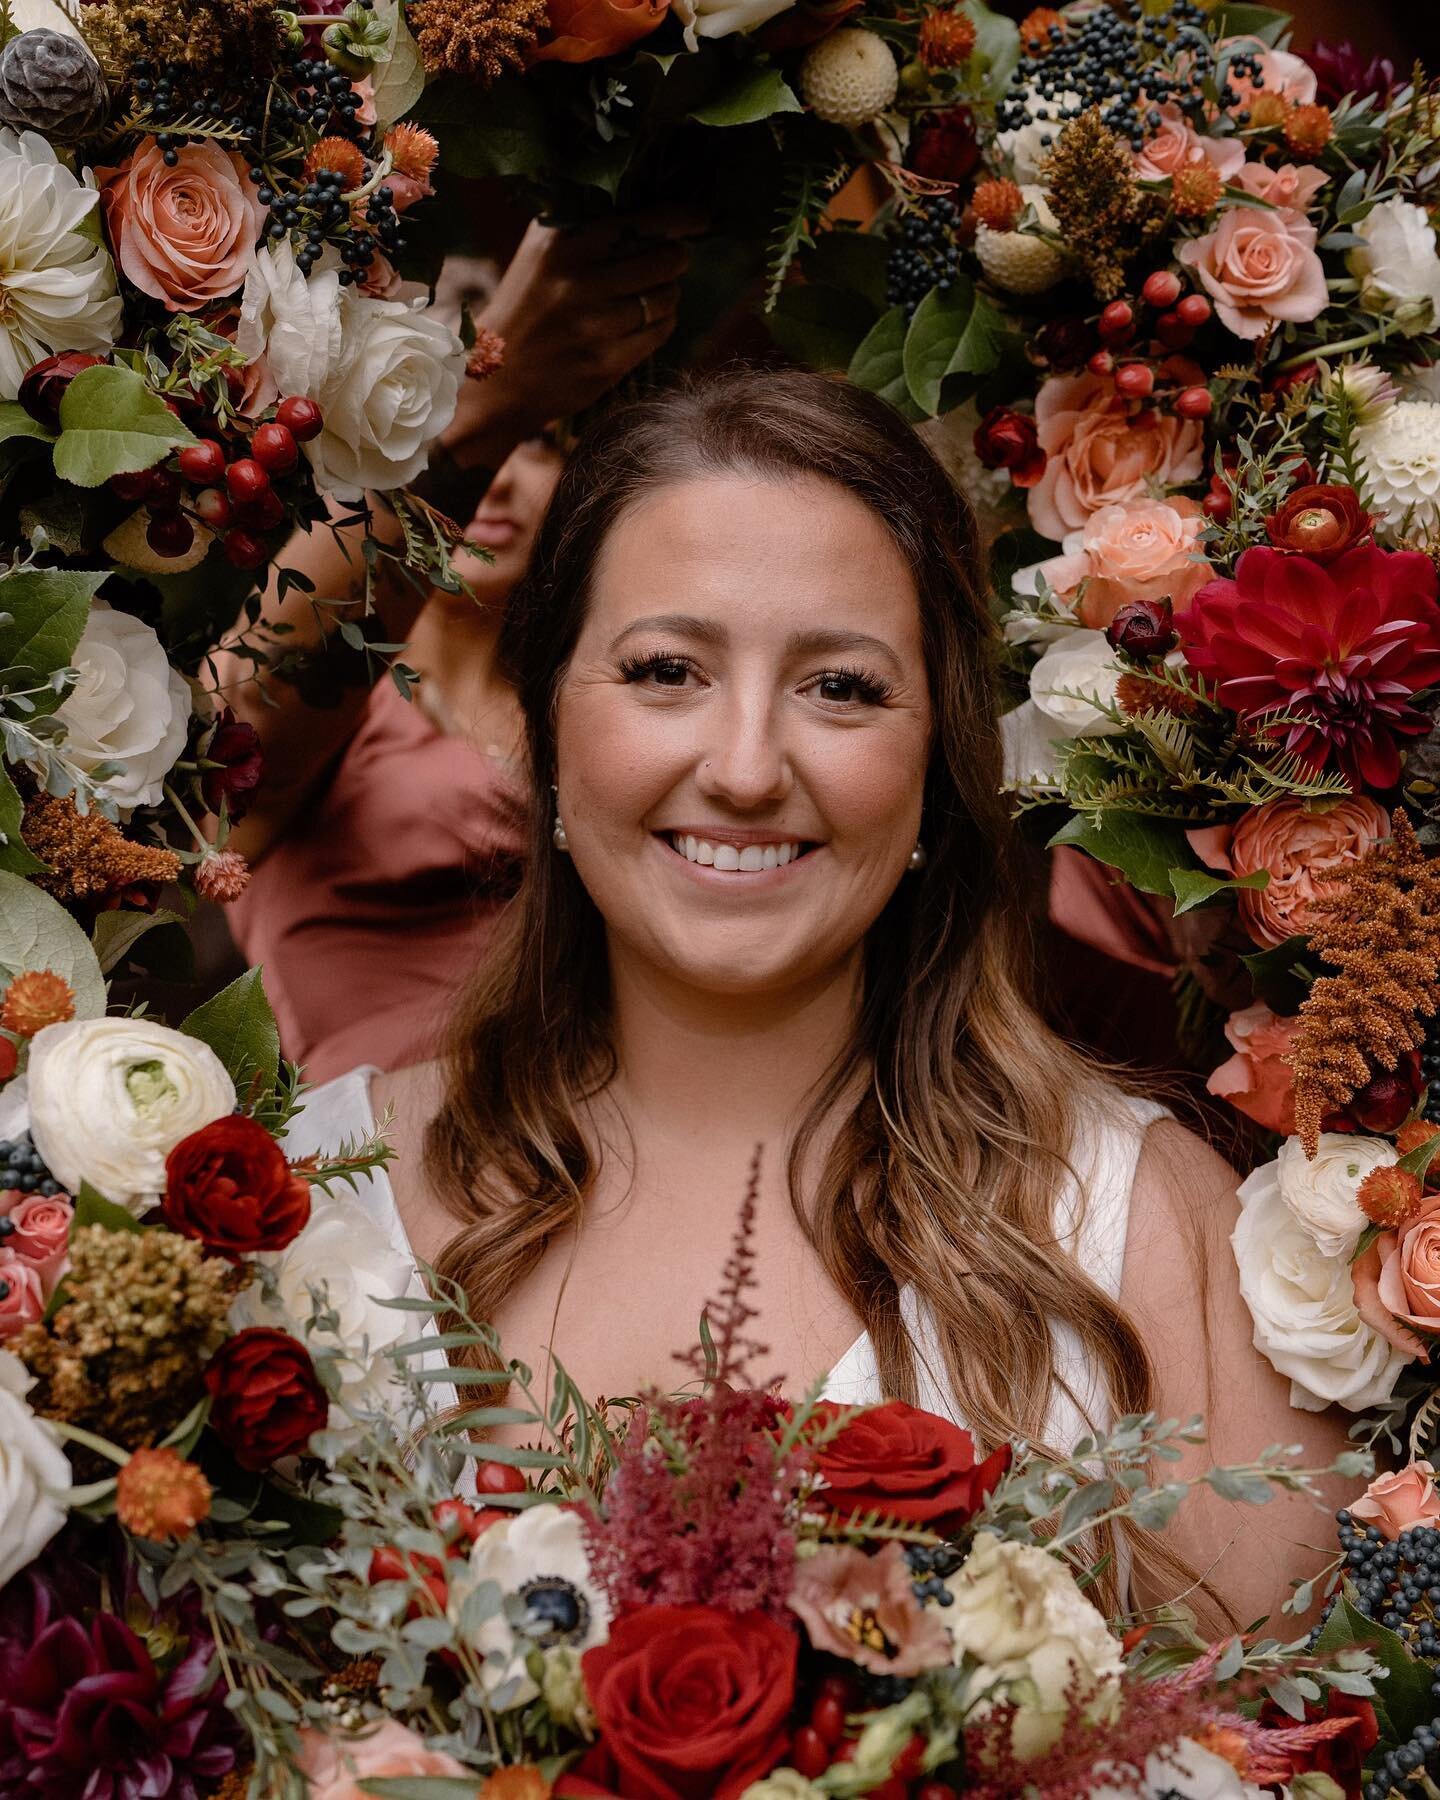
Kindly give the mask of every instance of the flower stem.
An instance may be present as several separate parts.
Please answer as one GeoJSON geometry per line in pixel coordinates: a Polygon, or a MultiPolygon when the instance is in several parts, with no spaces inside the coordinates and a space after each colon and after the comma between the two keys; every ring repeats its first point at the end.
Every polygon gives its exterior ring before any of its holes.
{"type": "Polygon", "coordinates": [[[1385,326],[1337,342],[1296,353],[1275,366],[1274,373],[1281,373],[1300,366],[1306,362],[1331,357],[1383,341],[1388,334],[1385,326]]]}
{"type": "Polygon", "coordinates": [[[101,1437],[67,1421],[52,1418],[47,1421],[57,1433],[69,1440],[80,1444],[122,1468],[130,1462],[130,1453],[101,1437]]]}
{"type": "Polygon", "coordinates": [[[166,783],[163,790],[166,796],[191,834],[197,848],[203,853],[208,853],[212,848],[210,842],[202,833],[176,791],[170,784],[166,783]]]}

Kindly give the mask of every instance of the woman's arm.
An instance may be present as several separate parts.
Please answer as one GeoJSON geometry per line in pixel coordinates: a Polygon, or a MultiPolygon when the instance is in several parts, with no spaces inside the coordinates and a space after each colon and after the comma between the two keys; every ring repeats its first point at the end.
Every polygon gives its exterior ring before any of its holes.
{"type": "MultiPolygon", "coordinates": [[[[1252,1346],[1252,1321],[1242,1296],[1229,1240],[1238,1211],[1235,1172],[1203,1142],[1172,1120],[1153,1124],[1146,1136],[1132,1193],[1121,1300],[1149,1350],[1155,1373],[1155,1409],[1166,1418],[1205,1414],[1208,1442],[1187,1451],[1174,1477],[1193,1476],[1212,1465],[1250,1463],[1273,1444],[1301,1445],[1305,1467],[1324,1467],[1347,1445],[1348,1416],[1336,1410],[1318,1414],[1295,1410],[1289,1402],[1289,1385],[1252,1346]]],[[[1228,1604],[1242,1628],[1269,1614],[1275,1636],[1298,1636],[1300,1622],[1279,1612],[1293,1580],[1314,1577],[1337,1553],[1333,1512],[1358,1495],[1360,1483],[1332,1478],[1322,1486],[1327,1506],[1279,1491],[1261,1508],[1223,1500],[1203,1485],[1183,1503],[1166,1539],[1228,1604]]],[[[1146,1593],[1141,1603],[1152,1604],[1173,1596],[1146,1593]]]]}

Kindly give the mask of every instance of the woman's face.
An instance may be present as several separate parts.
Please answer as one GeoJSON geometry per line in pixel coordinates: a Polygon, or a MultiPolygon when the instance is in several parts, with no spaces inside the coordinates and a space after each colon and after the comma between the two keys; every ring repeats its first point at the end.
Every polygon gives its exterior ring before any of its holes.
{"type": "Polygon", "coordinates": [[[558,697],[558,799],[576,869],[605,921],[614,956],[628,954],[672,981],[718,993],[758,994],[823,979],[847,963],[900,881],[919,832],[931,723],[918,598],[906,562],[878,516],[845,490],[817,478],[778,479],[726,474],[670,485],[635,505],[611,530],[595,572],[589,610],[558,697]]]}
{"type": "MultiPolygon", "coordinates": [[[[463,534],[467,543],[491,552],[492,562],[461,554],[456,560],[457,570],[481,603],[502,606],[528,565],[536,531],[563,468],[564,456],[550,437],[542,436],[521,442],[497,472],[479,507],[463,534]]],[[[463,595],[459,602],[468,607],[475,603],[463,595]]]]}

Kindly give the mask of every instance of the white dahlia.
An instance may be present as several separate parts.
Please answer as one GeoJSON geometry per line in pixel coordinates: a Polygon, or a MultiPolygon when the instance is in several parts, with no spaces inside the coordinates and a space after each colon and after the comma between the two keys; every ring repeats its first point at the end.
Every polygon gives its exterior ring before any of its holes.
{"type": "MultiPolygon", "coordinates": [[[[1063,251],[1044,237],[1026,231],[995,231],[982,223],[977,226],[974,248],[977,258],[988,277],[999,286],[1017,295],[1033,295],[1046,291],[1059,280],[1065,271],[1067,260],[1063,251]]],[[[1059,227],[1043,190],[1039,185],[1027,184],[1021,188],[1022,198],[1035,212],[1039,225],[1055,232],[1059,227]]]]}
{"type": "Polygon", "coordinates": [[[0,399],[14,399],[29,367],[60,349],[103,354],[115,343],[123,319],[113,264],[105,249],[79,229],[97,203],[98,194],[59,162],[53,148],[37,133],[0,127],[0,399]]]}
{"type": "Polygon", "coordinates": [[[1404,532],[1434,532],[1440,525],[1440,405],[1418,400],[1396,402],[1375,421],[1361,427],[1354,433],[1366,489],[1388,536],[1397,536],[1404,532]]]}
{"type": "Polygon", "coordinates": [[[860,126],[886,111],[897,94],[899,70],[886,41],[868,30],[848,27],[833,32],[810,47],[803,60],[799,76],[803,100],[817,116],[829,123],[852,127],[860,126]]]}
{"type": "Polygon", "coordinates": [[[1353,229],[1362,242],[1346,258],[1351,274],[1359,280],[1361,302],[1367,309],[1393,314],[1406,334],[1432,331],[1440,308],[1440,257],[1437,253],[1435,232],[1424,209],[1403,199],[1393,198],[1377,204],[1353,229]]]}
{"type": "Polygon", "coordinates": [[[1008,105],[1023,109],[1026,123],[997,133],[995,143],[1001,155],[1010,159],[1014,180],[1023,186],[1038,179],[1042,163],[1058,140],[1067,113],[1073,116],[1084,106],[1083,96],[1070,89],[1050,97],[1042,96],[1037,87],[1031,86],[1009,99],[1008,105]]]}

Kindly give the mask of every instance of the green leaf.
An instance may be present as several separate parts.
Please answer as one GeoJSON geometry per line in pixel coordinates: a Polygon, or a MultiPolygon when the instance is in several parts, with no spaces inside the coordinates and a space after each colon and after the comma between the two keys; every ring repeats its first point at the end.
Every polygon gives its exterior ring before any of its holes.
{"type": "Polygon", "coordinates": [[[1414,1174],[1423,1182],[1437,1154],[1440,1154],[1440,1136],[1417,1145],[1414,1149],[1399,1158],[1397,1166],[1406,1172],[1414,1174]]]}
{"type": "Polygon", "coordinates": [[[29,437],[53,443],[56,435],[30,416],[17,401],[0,402],[0,441],[16,437],[29,437]]]}
{"type": "MultiPolygon", "coordinates": [[[[108,572],[31,568],[18,570],[0,580],[0,668],[26,669],[39,681],[70,665],[89,616],[91,599],[106,577],[108,572]]],[[[64,697],[60,693],[32,695],[38,712],[52,711],[64,697]]]]}
{"type": "Polygon", "coordinates": [[[773,67],[751,66],[721,95],[689,113],[691,119],[705,126],[722,127],[748,124],[782,113],[803,111],[801,104],[779,70],[773,67]]]}
{"type": "Polygon", "coordinates": [[[15,874],[0,872],[0,967],[9,979],[24,972],[50,970],[65,979],[73,992],[76,1018],[102,1017],[106,1007],[106,984],[88,937],[66,910],[48,894],[15,874]]]}
{"type": "Polygon", "coordinates": [[[767,319],[773,337],[787,355],[816,369],[846,370],[875,319],[874,307],[861,295],[821,283],[793,283],[784,289],[767,319]]]}
{"type": "Polygon", "coordinates": [[[447,77],[430,84],[411,114],[413,120],[431,130],[441,143],[441,164],[449,173],[473,178],[537,175],[549,162],[545,111],[527,79],[514,76],[495,82],[479,102],[473,82],[457,77],[447,77]]]}
{"type": "Polygon", "coordinates": [[[903,354],[906,333],[905,312],[897,306],[884,313],[861,342],[852,359],[848,371],[849,379],[859,386],[877,394],[897,409],[906,420],[914,424],[923,416],[910,397],[904,373],[903,354]]]}
{"type": "Polygon", "coordinates": [[[1262,890],[1268,886],[1270,877],[1268,869],[1260,869],[1247,876],[1233,879],[1214,876],[1198,870],[1187,868],[1175,868],[1170,871],[1170,884],[1176,903],[1174,910],[1177,916],[1204,904],[1222,894],[1238,890],[1262,890]]]}
{"type": "Polygon", "coordinates": [[[1096,859],[1120,870],[1133,886],[1145,892],[1173,896],[1170,873],[1188,855],[1188,846],[1181,826],[1129,814],[1109,811],[1099,819],[1077,814],[1055,833],[1046,847],[1072,846],[1083,850],[1096,859]]]}
{"type": "Polygon", "coordinates": [[[987,99],[999,100],[1020,60],[1020,38],[1018,26],[1010,19],[994,12],[980,0],[964,0],[958,10],[967,16],[976,27],[976,44],[968,63],[967,74],[981,76],[983,89],[987,99]]]}
{"type": "Polygon", "coordinates": [[[903,367],[908,390],[916,405],[929,417],[941,411],[941,388],[947,377],[958,374],[981,375],[993,368],[999,355],[994,335],[1004,324],[994,308],[966,277],[959,277],[949,290],[932,289],[919,304],[907,330],[903,350],[903,367]]]}
{"type": "Polygon", "coordinates": [[[1303,933],[1287,939],[1278,947],[1241,956],[1240,960],[1251,977],[1257,997],[1265,1001],[1277,1014],[1288,1015],[1297,1011],[1309,992],[1311,970],[1307,969],[1304,960],[1309,941],[1303,933]]]}
{"type": "Polygon", "coordinates": [[[224,1064],[240,1091],[258,1073],[272,1087],[278,1075],[280,1051],[277,1024],[264,990],[261,968],[255,967],[247,971],[188,1016],[178,1029],[207,1043],[224,1064]]]}
{"type": "Polygon", "coordinates": [[[74,1222],[75,1227],[98,1226],[112,1232],[138,1233],[143,1229],[134,1215],[124,1207],[112,1202],[101,1195],[87,1182],[82,1180],[79,1193],[74,1200],[74,1222]]]}
{"type": "Polygon", "coordinates": [[[1237,2],[1222,4],[1211,15],[1211,32],[1215,37],[1244,36],[1258,37],[1272,48],[1291,27],[1292,19],[1290,14],[1264,5],[1237,2]]]}
{"type": "Polygon", "coordinates": [[[358,1784],[360,1792],[378,1797],[382,1800],[475,1800],[482,1784],[479,1775],[467,1777],[429,1776],[373,1777],[362,1778],[358,1784]]]}
{"type": "Polygon", "coordinates": [[[1356,1645],[1367,1647],[1387,1671],[1387,1678],[1376,1683],[1374,1702],[1383,1742],[1399,1744],[1408,1740],[1418,1726],[1428,1722],[1435,1712],[1431,1692],[1433,1669],[1412,1656],[1396,1634],[1358,1612],[1346,1591],[1338,1596],[1313,1648],[1317,1659],[1326,1660],[1339,1650],[1356,1645]]]}
{"type": "Polygon", "coordinates": [[[82,371],[69,385],[60,404],[61,435],[55,446],[55,473],[61,478],[81,487],[97,487],[116,474],[138,472],[152,467],[174,449],[196,442],[192,434],[147,387],[142,377],[131,369],[102,364],[82,371]]]}
{"type": "Polygon", "coordinates": [[[96,919],[92,935],[92,941],[102,971],[108,974],[126,959],[139,939],[156,927],[185,923],[181,915],[165,908],[151,913],[122,910],[103,912],[96,919]]]}
{"type": "Polygon", "coordinates": [[[31,852],[21,837],[23,810],[22,798],[4,768],[0,765],[0,870],[18,876],[30,875],[45,872],[48,866],[31,852]]]}
{"type": "Polygon", "coordinates": [[[388,50],[376,60],[373,77],[373,100],[378,131],[384,132],[407,112],[422,95],[425,83],[424,69],[418,48],[406,22],[404,11],[398,0],[375,0],[375,16],[385,24],[389,35],[388,50]]]}

